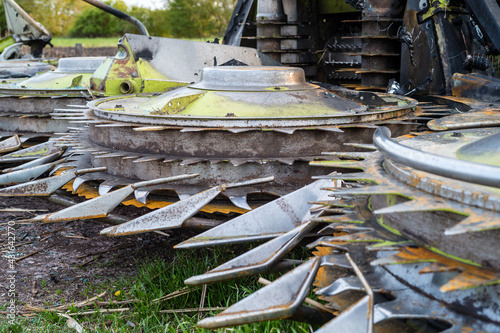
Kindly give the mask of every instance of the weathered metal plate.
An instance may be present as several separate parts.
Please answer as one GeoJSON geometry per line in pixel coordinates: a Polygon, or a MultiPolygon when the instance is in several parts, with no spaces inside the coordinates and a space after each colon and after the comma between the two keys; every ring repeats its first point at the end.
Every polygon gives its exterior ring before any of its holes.
{"type": "Polygon", "coordinates": [[[432,130],[439,131],[443,131],[459,129],[476,128],[482,128],[500,126],[500,109],[492,109],[490,110],[483,110],[465,113],[458,114],[437,119],[432,120],[426,124],[432,130]]]}

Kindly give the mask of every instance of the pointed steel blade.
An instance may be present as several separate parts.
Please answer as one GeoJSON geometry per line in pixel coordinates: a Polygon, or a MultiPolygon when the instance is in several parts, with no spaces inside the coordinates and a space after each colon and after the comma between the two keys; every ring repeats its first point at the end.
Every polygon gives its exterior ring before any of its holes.
{"type": "Polygon", "coordinates": [[[12,152],[16,150],[21,147],[21,140],[20,140],[18,135],[17,134],[7,139],[0,141],[0,154],[12,152]]]}
{"type": "Polygon", "coordinates": [[[375,179],[376,175],[368,173],[363,172],[359,172],[357,173],[353,173],[335,174],[316,176],[311,177],[314,179],[330,179],[335,180],[352,181],[356,181],[368,183],[372,183],[379,184],[379,182],[375,179]]]}
{"type": "MultiPolygon", "coordinates": [[[[417,297],[417,299],[413,299],[410,301],[404,298],[398,299],[388,302],[374,305],[374,322],[377,323],[387,320],[394,319],[432,319],[433,315],[428,313],[429,309],[426,307],[427,303],[422,297],[417,297]]],[[[437,317],[439,318],[439,314],[437,317]]]]}
{"type": "MultiPolygon", "coordinates": [[[[363,286],[359,279],[354,276],[349,277],[340,278],[330,285],[326,287],[320,289],[316,291],[316,294],[322,296],[335,296],[343,293],[349,291],[365,291],[363,286]]],[[[352,265],[348,264],[351,269],[352,269],[352,265]]],[[[341,257],[340,255],[337,257],[341,257]]],[[[341,264],[344,265],[344,263],[341,264]]],[[[338,266],[341,267],[343,266],[338,266]]]]}
{"type": "Polygon", "coordinates": [[[101,180],[105,180],[107,176],[109,176],[107,173],[103,172],[97,172],[95,173],[82,175],[78,177],[76,177],[73,181],[73,192],[77,192],[81,185],[88,181],[101,180]]]}
{"type": "Polygon", "coordinates": [[[330,224],[325,227],[319,231],[318,231],[317,235],[333,234],[334,232],[343,231],[350,233],[361,232],[365,232],[372,231],[375,229],[368,227],[366,227],[354,224],[346,223],[333,223],[335,224],[330,224]]]}
{"type": "Polygon", "coordinates": [[[104,182],[100,184],[99,185],[98,190],[99,196],[103,196],[107,194],[114,188],[118,188],[125,185],[126,186],[130,185],[132,182],[128,180],[121,179],[117,177],[115,178],[116,177],[110,178],[108,175],[108,178],[104,178],[104,182]]]}
{"type": "Polygon", "coordinates": [[[24,183],[33,180],[37,178],[55,166],[53,163],[51,164],[46,164],[12,172],[0,175],[0,184],[2,185],[24,183]]]}
{"type": "Polygon", "coordinates": [[[321,266],[327,266],[338,267],[347,269],[351,270],[352,268],[351,264],[350,263],[347,258],[343,255],[326,255],[328,256],[323,256],[321,262],[321,266]]]}
{"type": "Polygon", "coordinates": [[[50,163],[54,161],[62,155],[62,151],[57,152],[37,159],[20,165],[16,167],[11,168],[2,170],[3,173],[7,173],[10,172],[29,168],[41,165],[50,163]]]}
{"type": "Polygon", "coordinates": [[[229,198],[232,203],[237,207],[247,210],[252,210],[247,201],[247,197],[245,196],[230,196],[229,198]]]}
{"type": "Polygon", "coordinates": [[[107,216],[111,210],[112,210],[122,202],[124,199],[134,191],[130,185],[121,189],[112,192],[104,196],[100,196],[76,205],[71,206],[55,213],[47,214],[41,222],[57,222],[79,220],[83,219],[98,218],[107,216]]]}
{"type": "Polygon", "coordinates": [[[433,262],[434,260],[433,258],[429,258],[409,257],[403,255],[405,254],[402,250],[402,252],[392,255],[380,258],[377,259],[370,262],[371,266],[379,266],[399,264],[424,263],[422,262],[433,262]]]}
{"type": "Polygon", "coordinates": [[[475,267],[470,267],[453,278],[443,285],[440,289],[441,292],[449,292],[480,287],[481,286],[499,284],[500,282],[500,273],[497,272],[491,269],[483,269],[475,267]]]}
{"type": "Polygon", "coordinates": [[[491,211],[483,210],[478,210],[472,209],[466,212],[472,214],[466,218],[459,223],[448,229],[443,232],[447,236],[455,235],[472,232],[476,232],[488,230],[496,229],[500,228],[500,213],[496,213],[491,211]]]}
{"type": "Polygon", "coordinates": [[[63,149],[60,145],[61,144],[54,141],[49,141],[44,143],[14,152],[0,157],[0,163],[9,162],[22,162],[34,160],[43,157],[59,152],[63,149]]]}
{"type": "Polygon", "coordinates": [[[327,180],[319,180],[309,185],[244,214],[175,246],[175,248],[191,248],[233,243],[245,242],[268,239],[289,231],[306,221],[310,220],[312,216],[310,210],[313,205],[308,202],[319,200],[326,198],[327,192],[320,189],[331,182],[327,180]]]}
{"type": "Polygon", "coordinates": [[[409,192],[403,188],[396,186],[367,186],[360,188],[352,188],[344,190],[338,190],[335,188],[329,189],[331,188],[325,188],[325,190],[332,190],[335,196],[342,196],[347,195],[351,196],[364,195],[373,195],[390,194],[407,196],[403,193],[409,192]]]}
{"type": "Polygon", "coordinates": [[[322,155],[332,156],[348,158],[355,159],[363,160],[367,158],[368,157],[373,155],[373,152],[323,152],[322,155]]]}
{"type": "Polygon", "coordinates": [[[109,193],[103,196],[100,196],[73,206],[64,209],[58,212],[46,215],[42,222],[57,222],[78,220],[85,219],[105,217],[128,196],[133,193],[135,189],[146,186],[155,185],[162,183],[183,180],[193,178],[200,174],[191,174],[189,175],[184,175],[147,181],[139,182],[122,188],[109,193]]]}
{"type": "Polygon", "coordinates": [[[379,209],[374,212],[376,214],[381,214],[404,213],[409,212],[432,211],[454,211],[447,202],[424,200],[428,198],[424,198],[421,200],[417,197],[413,200],[379,209]]]}
{"type": "Polygon", "coordinates": [[[231,260],[204,274],[192,277],[184,281],[187,285],[197,285],[217,282],[237,278],[259,274],[267,270],[301,241],[306,234],[312,230],[316,224],[312,222],[306,222],[298,227],[251,250],[238,257],[231,260]]]}
{"type": "Polygon", "coordinates": [[[322,245],[328,246],[333,245],[339,244],[354,243],[364,242],[368,243],[377,242],[384,242],[379,237],[376,232],[363,232],[342,236],[328,236],[322,237],[318,239],[312,243],[307,245],[307,248],[311,249],[317,246],[322,245]]]}
{"type": "Polygon", "coordinates": [[[79,174],[83,173],[101,171],[107,168],[95,168],[93,169],[85,169],[74,171],[73,170],[64,172],[60,175],[29,182],[0,189],[0,196],[47,196],[53,193],[60,188],[73,179],[79,174]]]}
{"type": "Polygon", "coordinates": [[[155,186],[149,186],[140,188],[135,190],[134,192],[134,196],[136,200],[146,205],[148,196],[154,191],[159,190],[171,190],[172,186],[161,185],[157,185],[155,186]]]}
{"type": "Polygon", "coordinates": [[[190,218],[211,201],[219,194],[227,188],[249,185],[272,181],[275,177],[266,177],[266,178],[251,180],[238,183],[234,183],[218,186],[207,190],[184,199],[171,205],[162,208],[120,225],[101,230],[101,235],[116,236],[134,234],[148,232],[155,230],[177,228],[181,227],[184,222],[190,218]]]}
{"type": "Polygon", "coordinates": [[[354,143],[344,143],[345,146],[349,146],[359,148],[370,150],[374,150],[374,151],[378,150],[376,146],[372,144],[354,143]]]}
{"type": "Polygon", "coordinates": [[[353,214],[335,215],[325,216],[321,216],[314,219],[314,221],[322,223],[356,223],[360,224],[365,222],[365,218],[360,214],[354,213],[353,214]]]}
{"type": "Polygon", "coordinates": [[[322,160],[320,161],[311,161],[310,164],[311,166],[330,167],[342,168],[351,169],[364,170],[368,166],[361,161],[353,160],[322,160]]]}
{"type": "Polygon", "coordinates": [[[339,316],[325,324],[319,329],[314,332],[318,333],[345,332],[358,332],[363,333],[368,332],[369,326],[368,316],[370,311],[369,306],[369,296],[365,296],[357,302],[347,309],[341,312],[339,316]]]}
{"type": "Polygon", "coordinates": [[[261,289],[247,297],[241,301],[233,305],[221,313],[214,317],[205,319],[197,323],[198,327],[213,329],[217,328],[270,320],[286,318],[292,316],[305,299],[316,274],[319,264],[319,258],[308,259],[308,261],[274,281],[273,283],[261,289]]]}

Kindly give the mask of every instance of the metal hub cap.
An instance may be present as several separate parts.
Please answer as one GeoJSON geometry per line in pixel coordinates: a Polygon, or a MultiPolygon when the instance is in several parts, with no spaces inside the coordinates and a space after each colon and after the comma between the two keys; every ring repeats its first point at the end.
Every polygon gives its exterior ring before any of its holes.
{"type": "Polygon", "coordinates": [[[200,82],[190,86],[191,88],[209,90],[242,91],[257,91],[304,90],[317,89],[318,86],[306,83],[305,76],[303,69],[299,68],[276,66],[262,66],[258,67],[252,66],[221,66],[217,67],[208,67],[203,69],[200,82]]]}

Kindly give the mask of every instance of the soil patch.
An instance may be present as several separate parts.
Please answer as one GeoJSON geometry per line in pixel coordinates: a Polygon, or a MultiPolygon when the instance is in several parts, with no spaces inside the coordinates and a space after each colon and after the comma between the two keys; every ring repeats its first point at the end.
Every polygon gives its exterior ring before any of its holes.
{"type": "MultiPolygon", "coordinates": [[[[37,215],[57,211],[62,207],[37,197],[15,198],[0,198],[0,245],[3,251],[0,263],[0,305],[9,303],[9,263],[6,257],[9,231],[15,235],[15,258],[33,254],[15,263],[15,279],[16,299],[19,305],[30,304],[36,306],[56,305],[62,302],[80,301],[85,299],[84,293],[86,286],[106,283],[118,277],[130,277],[137,273],[137,267],[148,258],[162,258],[170,262],[175,255],[172,246],[192,236],[197,232],[186,230],[167,231],[170,237],[153,233],[113,238],[99,235],[100,231],[109,225],[97,220],[87,220],[57,223],[36,223],[24,224],[15,221],[32,218],[37,215]],[[13,221],[16,223],[9,228],[8,221],[13,221]],[[25,211],[7,211],[12,208],[25,211]]],[[[128,215],[141,215],[148,211],[130,210],[128,215]]],[[[119,213],[123,215],[127,207],[119,207],[119,213]]]]}

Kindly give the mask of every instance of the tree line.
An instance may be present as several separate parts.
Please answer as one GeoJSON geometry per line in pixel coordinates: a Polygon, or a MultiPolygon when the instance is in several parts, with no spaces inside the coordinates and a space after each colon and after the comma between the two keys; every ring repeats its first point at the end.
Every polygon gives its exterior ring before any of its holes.
{"type": "MultiPolygon", "coordinates": [[[[221,36],[224,34],[236,0],[165,0],[165,5],[163,9],[152,9],[141,7],[128,7],[122,0],[104,1],[104,2],[138,19],[145,25],[152,36],[158,36],[180,38],[191,38],[221,36]]],[[[17,3],[37,21],[41,23],[56,37],[116,37],[128,33],[138,33],[137,29],[132,25],[80,0],[16,0],[17,3]]],[[[3,0],[0,0],[0,28],[3,37],[6,25],[3,0]]]]}

